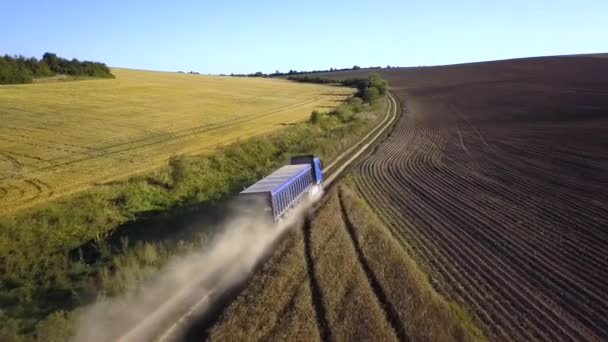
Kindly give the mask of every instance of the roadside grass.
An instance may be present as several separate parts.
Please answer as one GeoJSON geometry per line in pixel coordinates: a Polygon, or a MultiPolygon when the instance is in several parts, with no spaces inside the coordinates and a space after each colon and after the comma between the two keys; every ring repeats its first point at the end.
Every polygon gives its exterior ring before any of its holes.
{"type": "Polygon", "coordinates": [[[213,216],[225,209],[224,203],[246,186],[254,182],[277,167],[286,163],[291,155],[302,153],[315,154],[328,161],[353,144],[382,118],[375,113],[384,109],[385,103],[381,102],[374,105],[364,104],[363,111],[341,118],[337,115],[322,115],[322,120],[316,123],[302,123],[286,126],[274,133],[237,142],[218,149],[210,155],[190,156],[175,156],[162,168],[152,173],[98,186],[73,197],[24,210],[15,216],[0,218],[0,301],[0,341],[47,340],[49,335],[68,337],[73,333],[74,318],[78,316],[78,308],[93,302],[100,296],[113,296],[137,287],[157,272],[171,257],[201,248],[214,234],[212,219],[206,222],[184,220],[184,216],[213,216]]]}
{"type": "Polygon", "coordinates": [[[323,199],[314,217],[286,235],[271,258],[256,272],[239,296],[224,311],[216,322],[203,337],[208,336],[212,340],[322,340],[329,339],[341,341],[360,340],[390,340],[405,339],[415,341],[486,341],[485,337],[464,309],[440,296],[431,286],[426,276],[354,190],[348,179],[337,184],[323,199]],[[391,317],[393,309],[397,317],[391,317]]]}
{"type": "MultiPolygon", "coordinates": [[[[313,110],[326,110],[336,107],[354,93],[352,88],[312,84],[302,84],[276,79],[223,77],[114,68],[115,79],[93,79],[75,82],[63,82],[64,76],[37,79],[35,84],[0,85],[0,111],[2,118],[0,126],[0,216],[6,216],[18,210],[90,188],[102,183],[123,179],[135,175],[148,173],[163,166],[171,155],[188,155],[209,154],[233,142],[268,133],[294,123],[305,121],[313,110]]],[[[81,76],[70,76],[66,79],[85,79],[81,76]]]]}

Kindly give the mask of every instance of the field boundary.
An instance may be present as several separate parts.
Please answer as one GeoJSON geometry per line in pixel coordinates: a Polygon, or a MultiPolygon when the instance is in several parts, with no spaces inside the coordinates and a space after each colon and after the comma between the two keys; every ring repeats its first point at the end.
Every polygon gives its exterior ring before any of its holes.
{"type": "Polygon", "coordinates": [[[348,156],[351,157],[344,162],[343,162],[337,170],[331,173],[324,183],[324,187],[329,188],[331,185],[353,161],[360,157],[371,145],[375,143],[380,136],[387,131],[387,130],[397,120],[398,103],[391,94],[390,92],[387,92],[387,97],[389,104],[385,118],[371,131],[360,140],[359,142],[337,157],[323,170],[326,172],[336,166],[336,163],[348,156]],[[370,138],[370,136],[375,133],[377,134],[370,138]]]}

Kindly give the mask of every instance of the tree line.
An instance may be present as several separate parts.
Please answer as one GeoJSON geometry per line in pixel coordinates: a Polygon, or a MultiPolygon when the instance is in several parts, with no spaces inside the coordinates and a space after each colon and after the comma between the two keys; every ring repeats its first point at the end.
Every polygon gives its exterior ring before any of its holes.
{"type": "Polygon", "coordinates": [[[75,58],[71,60],[56,56],[57,54],[46,52],[40,60],[34,57],[15,56],[5,55],[0,57],[0,84],[16,84],[31,83],[33,78],[42,77],[47,77],[62,74],[73,76],[84,76],[106,78],[115,78],[106,64],[98,62],[86,61],[80,61],[75,58]]]}
{"type": "Polygon", "coordinates": [[[335,80],[330,80],[319,77],[305,76],[297,76],[290,77],[290,79],[307,83],[337,83],[346,86],[357,88],[357,92],[349,99],[333,110],[328,112],[312,111],[309,122],[315,125],[323,125],[332,124],[332,120],[341,123],[347,123],[357,119],[359,113],[371,110],[377,108],[378,100],[382,98],[386,93],[388,89],[388,82],[375,73],[371,73],[368,78],[352,78],[339,81],[335,80]]]}
{"type": "MultiPolygon", "coordinates": [[[[358,70],[367,69],[379,69],[383,68],[379,66],[363,68],[355,64],[352,68],[331,68],[327,70],[296,71],[292,69],[287,72],[281,72],[277,70],[273,73],[264,73],[260,71],[254,73],[244,74],[238,74],[232,73],[228,75],[229,76],[244,77],[274,77],[289,76],[309,74],[322,73],[340,71],[358,70]]],[[[392,68],[389,64],[385,68],[392,68]]],[[[226,74],[219,74],[222,76],[226,76],[226,74]]]]}

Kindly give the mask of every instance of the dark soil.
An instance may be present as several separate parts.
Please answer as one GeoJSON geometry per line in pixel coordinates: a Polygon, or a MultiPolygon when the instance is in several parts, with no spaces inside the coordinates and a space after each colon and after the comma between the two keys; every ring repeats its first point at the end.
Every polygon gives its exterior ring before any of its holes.
{"type": "MultiPolygon", "coordinates": [[[[467,306],[493,340],[608,340],[608,59],[585,56],[568,56],[522,59],[448,66],[375,70],[388,79],[392,90],[401,101],[403,112],[392,133],[358,168],[357,185],[395,234],[427,267],[436,288],[467,306]]],[[[362,76],[369,70],[326,74],[338,78],[362,76]]]]}

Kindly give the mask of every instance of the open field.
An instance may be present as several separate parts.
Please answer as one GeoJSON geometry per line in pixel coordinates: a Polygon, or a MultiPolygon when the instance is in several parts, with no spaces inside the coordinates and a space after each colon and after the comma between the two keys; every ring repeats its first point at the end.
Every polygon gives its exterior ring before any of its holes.
{"type": "MultiPolygon", "coordinates": [[[[608,123],[608,59],[586,57],[550,57],[437,67],[380,70],[402,102],[404,110],[392,133],[357,169],[355,175],[357,187],[397,239],[417,257],[431,275],[434,287],[469,308],[492,340],[608,340],[608,123]]],[[[351,77],[356,73],[340,72],[333,77],[351,77]]]]}
{"type": "Polygon", "coordinates": [[[36,338],[47,341],[47,336],[73,336],[83,308],[101,298],[116,297],[139,290],[175,258],[210,247],[211,240],[222,232],[224,218],[231,217],[230,199],[243,189],[284,164],[295,154],[315,154],[329,163],[357,143],[375,127],[386,121],[382,114],[387,107],[386,102],[364,103],[350,99],[328,113],[318,113],[316,123],[308,120],[284,127],[273,132],[235,142],[206,154],[172,158],[168,165],[127,179],[96,186],[81,193],[0,218],[0,279],[0,303],[2,307],[0,318],[0,341],[11,341],[36,338]]]}
{"type": "Polygon", "coordinates": [[[323,340],[349,341],[358,340],[389,341],[406,340],[459,341],[481,340],[485,339],[465,313],[433,291],[426,277],[359,197],[348,186],[340,185],[328,193],[314,218],[305,220],[302,227],[289,233],[260,271],[250,280],[247,287],[208,330],[192,334],[200,339],[201,334],[212,340],[304,340],[308,341],[323,340]]]}
{"type": "Polygon", "coordinates": [[[0,214],[65,194],[79,191],[97,183],[105,182],[158,167],[166,163],[167,158],[175,154],[201,154],[238,139],[260,134],[309,117],[312,110],[336,106],[344,98],[352,93],[352,89],[257,78],[236,78],[118,69],[113,69],[116,79],[4,86],[0,86],[0,214]]]}

